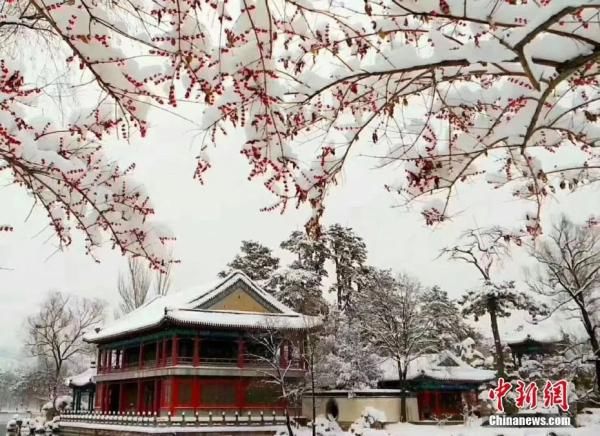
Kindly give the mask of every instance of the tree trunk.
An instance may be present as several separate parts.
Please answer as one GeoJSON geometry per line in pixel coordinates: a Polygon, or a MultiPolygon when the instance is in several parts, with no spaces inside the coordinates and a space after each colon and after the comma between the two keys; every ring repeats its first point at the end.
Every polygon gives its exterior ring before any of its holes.
{"type": "Polygon", "coordinates": [[[342,310],[343,306],[343,290],[342,275],[340,272],[339,267],[339,263],[337,259],[334,259],[334,261],[336,272],[336,282],[337,302],[338,310],[342,310]]]}
{"type": "Polygon", "coordinates": [[[495,352],[495,360],[497,373],[498,377],[504,377],[505,373],[504,364],[503,348],[502,347],[498,325],[497,319],[496,308],[494,302],[488,304],[488,311],[490,316],[492,332],[493,333],[495,352]]]}
{"type": "Polygon", "coordinates": [[[310,360],[311,370],[310,368],[311,374],[311,385],[312,417],[312,436],[316,436],[316,421],[315,423],[316,415],[316,406],[315,391],[314,368],[314,354],[311,348],[310,360]]]}
{"type": "Polygon", "coordinates": [[[289,436],[294,436],[293,429],[292,431],[291,421],[288,410],[286,408],[285,412],[286,418],[286,425],[288,432],[289,436]]]}
{"type": "Polygon", "coordinates": [[[401,392],[400,393],[401,404],[400,405],[400,422],[407,422],[406,395],[406,371],[401,369],[400,361],[398,363],[399,387],[401,392]]]}
{"type": "Polygon", "coordinates": [[[596,338],[595,329],[589,316],[588,311],[584,307],[580,306],[580,310],[582,315],[582,320],[587,333],[588,334],[591,347],[594,354],[595,362],[596,384],[596,389],[600,395],[600,344],[597,337],[596,338]]]}

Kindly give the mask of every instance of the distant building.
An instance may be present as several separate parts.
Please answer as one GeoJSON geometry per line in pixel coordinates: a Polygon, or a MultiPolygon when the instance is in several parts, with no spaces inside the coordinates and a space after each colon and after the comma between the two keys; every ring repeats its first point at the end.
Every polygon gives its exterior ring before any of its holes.
{"type": "Polygon", "coordinates": [[[514,365],[518,368],[522,366],[523,357],[534,358],[545,355],[550,355],[556,353],[557,349],[564,339],[564,333],[560,331],[560,323],[547,320],[540,323],[520,324],[516,329],[505,334],[504,340],[510,349],[514,365]]]}
{"type": "Polygon", "coordinates": [[[77,411],[90,411],[94,410],[94,403],[96,388],[96,384],[95,380],[97,372],[94,362],[92,367],[81,373],[67,379],[67,386],[72,389],[72,410],[77,411]]]}
{"type": "MultiPolygon", "coordinates": [[[[420,421],[439,419],[462,419],[465,406],[476,406],[478,402],[478,390],[483,383],[493,380],[496,376],[494,371],[474,368],[449,351],[443,351],[437,354],[429,354],[421,356],[410,362],[407,375],[407,388],[416,395],[418,411],[416,415],[420,421]]],[[[385,389],[399,389],[398,367],[394,359],[386,359],[382,363],[383,376],[379,383],[379,387],[385,389]]]]}
{"type": "Polygon", "coordinates": [[[285,368],[288,379],[304,377],[306,367],[303,352],[304,335],[307,330],[318,325],[318,318],[305,316],[294,311],[278,301],[241,272],[233,272],[226,277],[209,284],[160,297],[86,337],[86,341],[98,345],[98,369],[96,377],[95,409],[104,412],[138,412],[179,415],[183,412],[204,414],[208,413],[262,411],[266,413],[281,412],[288,407],[277,385],[268,382],[275,367],[285,368]],[[276,355],[260,344],[257,338],[267,333],[279,341],[276,355]]]}

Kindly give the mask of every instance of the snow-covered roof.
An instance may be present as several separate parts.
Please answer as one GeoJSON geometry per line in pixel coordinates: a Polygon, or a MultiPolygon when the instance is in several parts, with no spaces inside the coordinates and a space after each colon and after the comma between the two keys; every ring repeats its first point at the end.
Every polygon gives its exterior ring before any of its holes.
{"type": "Polygon", "coordinates": [[[539,323],[524,323],[512,330],[507,332],[503,336],[503,340],[509,345],[515,344],[527,341],[535,341],[541,343],[553,343],[561,341],[563,338],[563,333],[561,329],[561,323],[556,320],[552,320],[548,319],[539,323]]]}
{"type": "Polygon", "coordinates": [[[88,368],[87,370],[81,373],[68,378],[67,377],[66,383],[68,386],[75,387],[81,387],[91,383],[95,383],[95,378],[97,374],[97,368],[88,368]]]}
{"type": "MultiPolygon", "coordinates": [[[[482,382],[495,379],[495,371],[474,368],[449,351],[443,351],[436,354],[425,354],[411,361],[408,366],[407,376],[407,380],[413,380],[420,377],[426,377],[437,380],[444,381],[463,381],[482,382]]],[[[380,367],[382,374],[382,380],[387,381],[398,380],[398,368],[397,363],[394,359],[388,358],[381,362],[380,367]]]]}
{"type": "Polygon", "coordinates": [[[300,329],[304,329],[316,326],[320,323],[319,318],[299,314],[279,301],[260,287],[241,271],[233,271],[225,277],[200,286],[163,296],[159,296],[137,309],[106,326],[97,332],[86,335],[85,340],[89,342],[99,342],[131,333],[156,327],[166,321],[185,324],[214,327],[300,329]],[[229,310],[213,310],[207,309],[212,302],[225,295],[232,287],[240,282],[246,285],[254,295],[266,305],[272,309],[272,313],[252,312],[245,312],[229,310]]]}

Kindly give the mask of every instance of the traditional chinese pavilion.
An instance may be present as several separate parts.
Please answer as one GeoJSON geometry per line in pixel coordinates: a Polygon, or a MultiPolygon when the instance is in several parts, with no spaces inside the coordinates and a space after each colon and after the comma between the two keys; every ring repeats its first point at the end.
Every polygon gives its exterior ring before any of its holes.
{"type": "Polygon", "coordinates": [[[559,329],[560,323],[555,322],[548,320],[538,324],[526,324],[520,325],[513,331],[505,334],[505,340],[510,349],[515,366],[520,367],[522,364],[523,357],[532,358],[539,356],[552,354],[556,352],[563,339],[563,334],[559,329]]]}
{"type": "Polygon", "coordinates": [[[289,379],[303,377],[306,368],[303,353],[304,332],[318,324],[318,318],[306,316],[294,311],[274,298],[241,272],[233,272],[226,277],[206,285],[160,297],[86,337],[87,341],[98,345],[95,409],[104,412],[127,412],[169,414],[218,413],[225,412],[272,411],[281,412],[288,406],[281,396],[279,386],[273,382],[272,374],[282,367],[289,379]],[[269,336],[277,338],[276,353],[272,353],[258,338],[269,336]]]}
{"type": "Polygon", "coordinates": [[[94,410],[94,403],[96,387],[95,379],[97,370],[96,372],[95,362],[90,368],[83,372],[67,379],[67,384],[72,390],[72,409],[75,411],[90,411],[94,410]]]}
{"type": "MultiPolygon", "coordinates": [[[[479,388],[482,384],[495,378],[494,371],[473,368],[449,351],[444,351],[437,354],[429,354],[421,356],[410,362],[407,374],[407,389],[416,394],[419,420],[424,421],[444,418],[455,419],[461,419],[465,405],[477,406],[479,388]]],[[[399,389],[398,367],[393,359],[387,359],[382,362],[381,368],[383,375],[379,383],[379,388],[390,389],[399,389]]]]}

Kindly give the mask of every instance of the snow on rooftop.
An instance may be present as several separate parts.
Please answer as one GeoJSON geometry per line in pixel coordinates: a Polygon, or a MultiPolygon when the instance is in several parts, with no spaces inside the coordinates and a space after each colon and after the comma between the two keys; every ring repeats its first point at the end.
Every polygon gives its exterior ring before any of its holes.
{"type": "Polygon", "coordinates": [[[553,319],[549,319],[538,323],[524,323],[512,330],[504,334],[502,339],[509,345],[531,340],[542,343],[553,343],[561,341],[564,335],[561,329],[561,323],[553,319]]]}
{"type": "Polygon", "coordinates": [[[95,379],[97,372],[97,368],[88,368],[87,370],[81,373],[71,377],[67,378],[66,383],[68,386],[72,386],[79,387],[84,386],[90,383],[95,383],[95,379]]]}
{"type": "MultiPolygon", "coordinates": [[[[495,371],[473,368],[449,351],[443,351],[436,354],[428,354],[420,356],[409,363],[407,375],[407,380],[411,380],[421,377],[427,377],[442,381],[467,381],[482,382],[495,379],[495,371]]],[[[391,358],[387,358],[381,362],[380,367],[382,371],[382,380],[389,381],[398,380],[398,369],[397,362],[391,358]]]]}
{"type": "Polygon", "coordinates": [[[220,327],[275,328],[301,329],[318,325],[318,318],[305,316],[294,311],[263,290],[247,276],[239,271],[234,271],[224,278],[217,279],[209,283],[163,296],[159,296],[137,309],[106,326],[97,332],[86,335],[85,340],[89,342],[98,342],[125,334],[145,330],[159,325],[166,320],[182,323],[220,327]],[[197,309],[202,305],[210,302],[240,281],[246,285],[269,305],[273,307],[277,312],[272,314],[218,310],[205,310],[197,309]]]}

